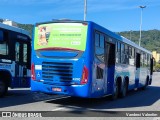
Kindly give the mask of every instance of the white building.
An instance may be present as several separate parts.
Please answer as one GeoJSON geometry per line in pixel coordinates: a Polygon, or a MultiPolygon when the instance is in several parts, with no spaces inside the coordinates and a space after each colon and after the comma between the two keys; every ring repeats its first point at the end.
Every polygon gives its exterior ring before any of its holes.
{"type": "Polygon", "coordinates": [[[12,26],[18,27],[16,26],[18,26],[16,22],[6,19],[4,19],[2,23],[5,24],[12,26]]]}

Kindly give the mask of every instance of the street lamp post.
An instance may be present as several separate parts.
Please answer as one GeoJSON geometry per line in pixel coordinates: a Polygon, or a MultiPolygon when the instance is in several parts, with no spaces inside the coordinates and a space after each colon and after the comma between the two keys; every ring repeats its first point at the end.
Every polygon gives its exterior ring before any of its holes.
{"type": "Polygon", "coordinates": [[[139,46],[141,46],[141,36],[142,24],[142,19],[143,9],[147,7],[145,6],[138,6],[141,8],[141,12],[140,25],[140,35],[139,42],[139,46]]]}
{"type": "Polygon", "coordinates": [[[130,41],[131,39],[131,34],[132,30],[130,30],[130,41]]]}
{"type": "Polygon", "coordinates": [[[84,0],[84,21],[86,21],[87,9],[87,0],[84,0]]]}

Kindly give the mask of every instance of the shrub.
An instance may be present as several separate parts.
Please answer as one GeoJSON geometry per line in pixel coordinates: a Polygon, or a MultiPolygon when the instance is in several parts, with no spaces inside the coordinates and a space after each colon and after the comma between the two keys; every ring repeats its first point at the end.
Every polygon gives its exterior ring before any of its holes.
{"type": "Polygon", "coordinates": [[[160,64],[156,64],[154,67],[154,71],[159,72],[160,72],[160,64]]]}

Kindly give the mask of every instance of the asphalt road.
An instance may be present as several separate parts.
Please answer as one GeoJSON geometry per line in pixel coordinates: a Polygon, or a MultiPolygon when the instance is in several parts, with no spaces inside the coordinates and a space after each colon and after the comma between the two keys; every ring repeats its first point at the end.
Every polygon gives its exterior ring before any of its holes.
{"type": "MultiPolygon", "coordinates": [[[[97,117],[100,119],[105,119],[106,116],[113,116],[110,118],[106,118],[109,119],[115,119],[112,117],[117,117],[122,120],[126,119],[132,119],[131,117],[127,117],[128,114],[132,114],[136,112],[137,111],[143,111],[137,113],[140,114],[148,112],[150,113],[151,111],[156,114],[157,111],[159,115],[160,109],[160,72],[155,72],[153,75],[153,80],[152,85],[147,87],[146,90],[130,91],[126,97],[124,98],[118,99],[114,101],[110,101],[108,96],[104,98],[98,99],[88,99],[74,98],[66,96],[52,95],[47,95],[40,93],[34,93],[30,92],[30,89],[9,89],[8,95],[4,98],[0,98],[0,111],[45,111],[47,112],[43,112],[47,117],[47,115],[51,116],[64,117],[60,119],[66,119],[65,117],[72,117],[70,116],[77,117],[88,116],[93,117],[97,117]],[[122,115],[122,117],[126,116],[125,118],[121,118],[122,115]],[[53,112],[48,112],[51,111],[53,112]]],[[[158,119],[155,115],[155,117],[151,117],[147,118],[153,120],[160,120],[160,116],[158,119]]],[[[141,119],[143,118],[141,117],[136,117],[136,119],[141,119]]],[[[95,119],[97,118],[92,118],[95,119]]]]}

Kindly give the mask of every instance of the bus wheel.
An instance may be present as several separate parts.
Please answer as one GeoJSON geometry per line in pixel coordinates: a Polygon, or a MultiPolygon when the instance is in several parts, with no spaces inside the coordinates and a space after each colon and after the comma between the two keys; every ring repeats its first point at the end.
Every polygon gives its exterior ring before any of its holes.
{"type": "Polygon", "coordinates": [[[111,96],[111,100],[114,100],[118,98],[119,90],[118,86],[118,82],[117,81],[114,87],[114,92],[111,96]]]}
{"type": "Polygon", "coordinates": [[[145,84],[142,88],[142,90],[145,90],[148,85],[149,81],[149,77],[147,76],[145,84]]]}
{"type": "Polygon", "coordinates": [[[7,85],[4,81],[0,80],[0,97],[2,97],[7,93],[8,89],[7,85]]]}
{"type": "Polygon", "coordinates": [[[120,97],[122,97],[122,98],[126,96],[127,94],[128,89],[128,85],[126,81],[125,81],[122,88],[122,92],[120,93],[120,97]]]}

